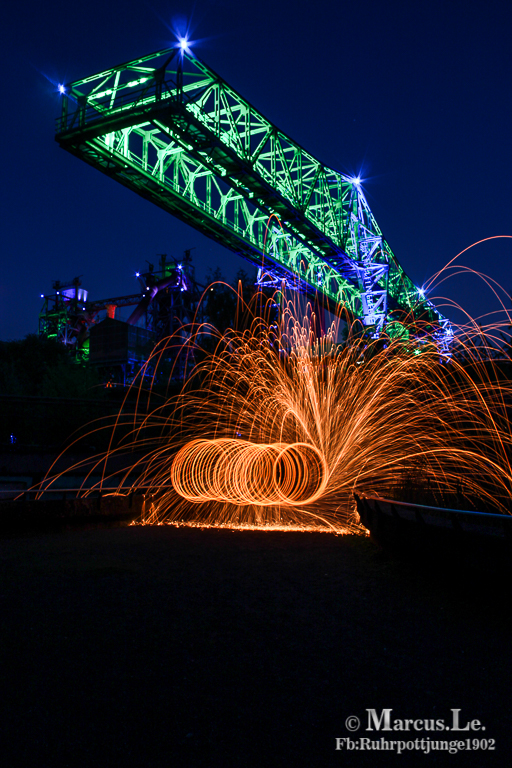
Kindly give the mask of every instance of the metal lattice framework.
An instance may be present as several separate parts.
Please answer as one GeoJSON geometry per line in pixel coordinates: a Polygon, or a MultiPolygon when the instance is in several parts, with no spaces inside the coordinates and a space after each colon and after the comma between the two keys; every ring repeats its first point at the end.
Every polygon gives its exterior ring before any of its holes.
{"type": "Polygon", "coordinates": [[[450,322],[443,318],[406,275],[382,235],[358,182],[324,165],[277,128],[200,60],[172,47],[63,86],[62,116],[58,119],[56,139],[62,147],[260,267],[260,283],[279,285],[283,279],[291,286],[323,295],[330,305],[343,305],[377,333],[392,316],[409,327],[420,321],[439,341],[451,334],[450,322]]]}

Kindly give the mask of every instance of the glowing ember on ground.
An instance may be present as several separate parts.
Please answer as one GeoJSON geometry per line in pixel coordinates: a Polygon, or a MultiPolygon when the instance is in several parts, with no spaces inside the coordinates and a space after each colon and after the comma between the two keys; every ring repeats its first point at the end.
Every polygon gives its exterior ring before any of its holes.
{"type": "MultiPolygon", "coordinates": [[[[146,520],[142,520],[132,523],[132,525],[160,525],[173,526],[179,528],[221,529],[235,532],[250,531],[282,532],[317,533],[337,535],[344,535],[355,532],[342,527],[327,527],[300,525],[289,525],[285,524],[279,525],[256,525],[242,524],[238,525],[232,524],[209,524],[187,521],[163,521],[156,523],[146,520]]],[[[361,528],[361,535],[370,535],[366,529],[361,528]]]]}

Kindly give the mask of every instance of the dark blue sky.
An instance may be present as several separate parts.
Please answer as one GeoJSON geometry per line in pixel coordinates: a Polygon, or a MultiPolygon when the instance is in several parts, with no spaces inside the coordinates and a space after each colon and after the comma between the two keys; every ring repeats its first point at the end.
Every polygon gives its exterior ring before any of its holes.
{"type": "MultiPolygon", "coordinates": [[[[217,263],[230,280],[242,263],[219,246],[60,149],[53,139],[54,120],[60,112],[56,83],[73,80],[172,44],[179,17],[189,23],[194,52],[274,123],[328,165],[348,173],[361,173],[367,198],[386,239],[411,278],[420,285],[462,249],[481,238],[512,233],[511,208],[512,148],[511,13],[506,2],[394,2],[309,2],[278,0],[204,0],[176,2],[121,0],[37,3],[19,1],[3,12],[1,42],[3,60],[2,103],[2,135],[0,339],[19,338],[37,329],[41,293],[50,292],[53,279],[67,281],[80,274],[91,299],[138,291],[133,274],[162,251],[177,256],[191,246],[200,278],[217,263]]],[[[512,240],[496,240],[466,253],[463,263],[486,272],[512,292],[512,240]]],[[[442,289],[474,315],[497,307],[491,296],[476,280],[455,279],[442,289]]]]}

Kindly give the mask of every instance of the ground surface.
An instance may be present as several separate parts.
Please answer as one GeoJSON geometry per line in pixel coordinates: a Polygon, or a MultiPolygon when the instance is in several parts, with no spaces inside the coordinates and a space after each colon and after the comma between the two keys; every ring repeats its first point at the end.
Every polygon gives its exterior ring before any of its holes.
{"type": "Polygon", "coordinates": [[[2,667],[1,755],[4,766],[235,766],[446,765],[508,765],[512,737],[510,731],[510,590],[506,578],[456,574],[391,559],[367,539],[323,534],[240,532],[163,527],[127,527],[0,539],[2,667]],[[394,718],[451,718],[451,708],[461,708],[461,724],[478,717],[487,731],[469,735],[497,739],[494,753],[407,755],[335,751],[335,738],[349,736],[344,720],[354,714],[364,722],[357,735],[393,738],[444,737],[440,734],[372,734],[364,732],[367,708],[392,708],[394,718]]]}

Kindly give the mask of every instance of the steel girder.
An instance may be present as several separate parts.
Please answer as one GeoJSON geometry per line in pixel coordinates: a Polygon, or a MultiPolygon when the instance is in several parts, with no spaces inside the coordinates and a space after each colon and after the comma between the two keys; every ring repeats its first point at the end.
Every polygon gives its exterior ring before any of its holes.
{"type": "Polygon", "coordinates": [[[439,332],[446,322],[403,271],[383,237],[357,181],[323,165],[270,122],[200,60],[176,49],[167,49],[74,82],[63,88],[62,116],[57,120],[56,140],[64,148],[260,267],[270,280],[290,276],[291,283],[323,295],[330,304],[341,304],[378,334],[391,310],[398,310],[410,325],[420,318],[432,324],[432,333],[439,332]],[[286,237],[274,236],[279,226],[286,237]]]}

